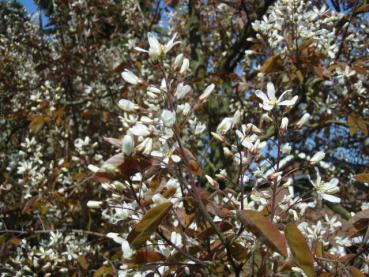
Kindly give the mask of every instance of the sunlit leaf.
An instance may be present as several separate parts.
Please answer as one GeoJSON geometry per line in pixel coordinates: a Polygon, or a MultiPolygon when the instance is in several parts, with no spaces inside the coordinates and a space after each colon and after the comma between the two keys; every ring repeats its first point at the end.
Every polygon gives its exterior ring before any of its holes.
{"type": "Polygon", "coordinates": [[[273,250],[281,254],[282,256],[287,257],[287,247],[285,238],[279,230],[277,226],[270,222],[268,218],[265,217],[259,213],[251,210],[242,210],[237,212],[237,216],[249,231],[250,231],[260,240],[273,250]]]}
{"type": "Polygon", "coordinates": [[[287,224],[285,231],[285,235],[289,246],[291,250],[295,262],[305,273],[309,277],[314,277],[314,259],[307,242],[302,234],[295,224],[287,224]]]}
{"type": "Polygon", "coordinates": [[[142,219],[133,229],[128,236],[127,239],[131,246],[136,249],[143,245],[160,224],[169,212],[172,206],[172,202],[165,202],[154,207],[147,212],[142,219]]]}
{"type": "Polygon", "coordinates": [[[114,276],[114,268],[111,266],[104,265],[99,268],[94,272],[93,277],[101,277],[114,276]]]}
{"type": "Polygon", "coordinates": [[[88,262],[85,256],[78,256],[78,262],[81,267],[85,270],[87,270],[89,266],[88,262]]]}
{"type": "Polygon", "coordinates": [[[369,173],[363,173],[355,175],[354,174],[353,179],[354,179],[359,182],[365,183],[369,183],[369,173]]]}
{"type": "Polygon", "coordinates": [[[348,119],[349,131],[351,136],[355,135],[357,133],[358,129],[356,123],[355,116],[351,115],[349,115],[348,119]]]}
{"type": "Polygon", "coordinates": [[[279,55],[274,55],[266,60],[262,66],[260,70],[263,73],[269,73],[275,71],[278,66],[280,66],[281,62],[281,59],[279,55]]]}
{"type": "Polygon", "coordinates": [[[350,270],[353,277],[365,277],[364,273],[363,273],[357,268],[353,266],[351,266],[350,270]]]}

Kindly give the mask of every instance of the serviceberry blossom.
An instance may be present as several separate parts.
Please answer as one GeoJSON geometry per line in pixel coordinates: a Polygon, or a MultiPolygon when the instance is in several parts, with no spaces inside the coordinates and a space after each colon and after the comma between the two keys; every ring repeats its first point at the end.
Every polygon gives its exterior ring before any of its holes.
{"type": "Polygon", "coordinates": [[[318,194],[318,199],[323,199],[329,202],[336,203],[340,203],[341,201],[342,200],[338,197],[331,194],[336,194],[339,190],[338,186],[339,182],[340,181],[336,178],[331,179],[329,182],[322,182],[322,180],[318,169],[316,169],[317,176],[315,181],[310,180],[311,183],[315,189],[318,194]]]}
{"type": "Polygon", "coordinates": [[[175,41],[176,35],[178,34],[174,34],[172,38],[164,45],[161,44],[158,40],[155,34],[151,33],[148,33],[149,50],[146,50],[139,47],[134,48],[139,51],[148,53],[151,59],[157,59],[160,57],[164,56],[176,45],[180,43],[180,41],[175,41]]]}
{"type": "Polygon", "coordinates": [[[280,106],[285,106],[289,107],[295,105],[296,101],[297,103],[298,96],[295,96],[291,99],[282,101],[284,97],[284,95],[292,91],[293,90],[287,90],[281,94],[279,98],[277,99],[275,95],[275,88],[273,84],[274,83],[268,82],[267,85],[267,94],[266,94],[260,90],[255,91],[256,96],[262,100],[264,102],[260,105],[264,110],[269,111],[273,110],[275,107],[280,106]]]}

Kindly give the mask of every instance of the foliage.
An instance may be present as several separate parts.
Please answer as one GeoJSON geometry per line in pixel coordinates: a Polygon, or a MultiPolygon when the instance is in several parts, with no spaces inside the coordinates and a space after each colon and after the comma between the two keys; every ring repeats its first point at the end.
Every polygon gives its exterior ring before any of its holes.
{"type": "Polygon", "coordinates": [[[17,3],[0,2],[0,129],[0,271],[3,276],[223,276],[362,276],[369,274],[368,105],[368,49],[369,11],[367,1],[312,1],[292,0],[238,1],[211,1],[55,0],[35,2],[48,16],[30,15],[17,3]]]}

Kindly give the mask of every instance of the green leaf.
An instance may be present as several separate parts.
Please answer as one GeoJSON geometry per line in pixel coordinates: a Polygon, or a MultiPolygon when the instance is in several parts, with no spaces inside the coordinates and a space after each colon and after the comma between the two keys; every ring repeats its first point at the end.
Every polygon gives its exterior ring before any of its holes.
{"type": "Polygon", "coordinates": [[[147,212],[142,219],[133,229],[128,236],[127,239],[131,246],[136,249],[143,245],[149,238],[169,212],[172,206],[172,202],[165,202],[154,207],[147,212]]]}
{"type": "Polygon", "coordinates": [[[369,173],[360,173],[362,174],[354,175],[353,177],[356,181],[364,183],[369,183],[369,173]]]}
{"type": "Polygon", "coordinates": [[[309,277],[314,277],[314,259],[310,249],[307,242],[302,234],[295,224],[287,224],[285,234],[288,244],[290,248],[295,262],[305,273],[309,277]]]}
{"type": "Polygon", "coordinates": [[[237,212],[238,217],[248,230],[252,232],[256,237],[270,248],[275,251],[281,254],[282,256],[287,257],[287,247],[285,238],[279,230],[277,226],[272,223],[265,217],[261,214],[257,212],[250,210],[242,210],[237,212]]]}

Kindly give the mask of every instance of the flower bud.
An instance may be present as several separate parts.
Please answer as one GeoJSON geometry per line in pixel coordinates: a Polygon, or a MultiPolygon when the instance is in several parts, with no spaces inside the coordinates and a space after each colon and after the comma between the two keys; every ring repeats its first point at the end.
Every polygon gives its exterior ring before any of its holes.
{"type": "Polygon", "coordinates": [[[210,84],[210,85],[206,87],[205,91],[201,94],[199,98],[201,100],[199,101],[203,101],[205,100],[209,97],[213,90],[214,90],[215,86],[214,84],[210,84]]]}
{"type": "Polygon", "coordinates": [[[176,120],[176,116],[175,112],[174,112],[167,110],[163,110],[162,115],[161,113],[161,118],[163,122],[163,123],[166,127],[170,128],[175,124],[176,120]]]}
{"type": "Polygon", "coordinates": [[[223,135],[225,134],[232,128],[233,120],[231,117],[225,117],[218,126],[216,132],[219,134],[223,135]]]}
{"type": "Polygon", "coordinates": [[[312,116],[308,113],[305,113],[296,124],[297,127],[300,128],[306,123],[308,122],[311,117],[312,116]]]}
{"type": "Polygon", "coordinates": [[[139,107],[138,105],[130,101],[125,99],[121,99],[118,103],[119,108],[126,112],[132,112],[138,109],[139,107]]]}
{"type": "Polygon", "coordinates": [[[175,94],[175,95],[178,100],[183,98],[191,91],[191,87],[188,85],[184,85],[183,83],[179,83],[176,89],[175,94]]]}
{"type": "Polygon", "coordinates": [[[126,69],[125,69],[123,73],[121,74],[124,80],[129,83],[133,85],[138,85],[136,84],[142,83],[142,80],[139,78],[132,72],[126,69]]]}
{"type": "Polygon", "coordinates": [[[212,132],[211,131],[211,135],[217,140],[223,143],[225,142],[225,138],[222,136],[216,133],[212,132]]]}
{"type": "Polygon", "coordinates": [[[180,66],[183,62],[184,57],[182,53],[178,55],[177,55],[173,63],[173,67],[175,70],[180,67],[180,66]]]}
{"type": "Polygon", "coordinates": [[[132,136],[130,135],[125,135],[122,141],[122,152],[125,153],[123,154],[128,156],[131,155],[134,151],[134,141],[132,136]]]}
{"type": "Polygon", "coordinates": [[[184,74],[189,68],[189,59],[185,58],[184,59],[182,65],[180,69],[180,74],[184,74]]]}
{"type": "Polygon", "coordinates": [[[87,207],[95,209],[100,208],[101,208],[102,203],[104,202],[100,201],[97,201],[91,200],[87,202],[87,207]]]}
{"type": "Polygon", "coordinates": [[[288,123],[289,121],[287,117],[284,117],[281,122],[280,129],[281,132],[285,132],[286,131],[288,127],[288,123]]]}
{"type": "Polygon", "coordinates": [[[317,152],[309,161],[310,165],[313,165],[319,162],[324,159],[325,155],[325,153],[321,151],[317,152]]]}

